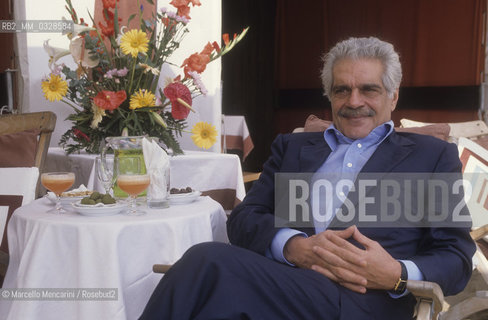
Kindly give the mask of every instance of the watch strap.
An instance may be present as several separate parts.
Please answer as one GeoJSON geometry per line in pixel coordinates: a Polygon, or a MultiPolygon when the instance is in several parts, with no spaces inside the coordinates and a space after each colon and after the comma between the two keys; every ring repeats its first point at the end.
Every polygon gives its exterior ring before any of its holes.
{"type": "Polygon", "coordinates": [[[405,264],[401,261],[399,261],[399,262],[401,266],[401,273],[400,277],[396,283],[394,287],[393,292],[396,294],[402,294],[405,292],[407,284],[408,276],[407,268],[406,268],[405,264]]]}

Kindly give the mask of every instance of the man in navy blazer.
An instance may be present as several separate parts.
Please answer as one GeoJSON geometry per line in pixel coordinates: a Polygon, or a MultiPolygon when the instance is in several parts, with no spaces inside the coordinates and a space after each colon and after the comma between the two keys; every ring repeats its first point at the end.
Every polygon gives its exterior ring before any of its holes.
{"type": "MultiPolygon", "coordinates": [[[[407,279],[434,281],[439,284],[446,295],[458,293],[464,288],[471,275],[471,259],[475,249],[466,223],[458,225],[413,227],[372,225],[367,227],[357,224],[335,228],[339,213],[347,203],[346,198],[331,202],[334,214],[327,220],[314,219],[310,228],[276,225],[276,176],[283,173],[308,173],[345,176],[355,181],[362,173],[459,174],[461,169],[456,146],[435,138],[411,133],[396,133],[390,115],[396,106],[402,74],[399,59],[392,45],[375,38],[352,38],[339,43],[326,55],[322,77],[325,92],[332,104],[333,125],[324,132],[280,135],[273,143],[271,157],[265,164],[260,179],[256,181],[242,203],[233,210],[228,222],[228,233],[231,245],[214,243],[199,244],[189,249],[161,280],[140,319],[411,319],[416,299],[404,288],[407,279]]],[[[345,194],[350,198],[355,188],[350,188],[345,194]]],[[[374,216],[380,212],[368,212],[374,216]]]]}

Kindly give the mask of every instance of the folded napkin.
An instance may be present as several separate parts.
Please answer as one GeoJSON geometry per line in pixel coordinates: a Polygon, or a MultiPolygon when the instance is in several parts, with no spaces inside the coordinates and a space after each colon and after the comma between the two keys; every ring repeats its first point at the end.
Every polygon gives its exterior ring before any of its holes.
{"type": "Polygon", "coordinates": [[[149,141],[149,140],[143,137],[142,143],[142,147],[146,169],[151,181],[148,190],[148,198],[155,200],[162,200],[166,199],[168,195],[169,183],[170,183],[169,178],[170,159],[166,151],[159,146],[154,140],[149,141]]]}

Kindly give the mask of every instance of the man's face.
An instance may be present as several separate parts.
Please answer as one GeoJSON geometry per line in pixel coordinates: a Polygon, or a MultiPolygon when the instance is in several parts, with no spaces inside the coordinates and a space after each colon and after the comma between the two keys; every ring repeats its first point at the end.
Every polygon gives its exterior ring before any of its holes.
{"type": "Polygon", "coordinates": [[[380,61],[376,59],[343,59],[336,62],[333,68],[333,84],[330,97],[331,99],[333,122],[336,128],[346,136],[352,139],[358,139],[366,137],[375,127],[391,119],[391,112],[395,109],[398,98],[398,90],[396,90],[392,98],[389,98],[381,78],[383,73],[383,67],[380,61]]]}

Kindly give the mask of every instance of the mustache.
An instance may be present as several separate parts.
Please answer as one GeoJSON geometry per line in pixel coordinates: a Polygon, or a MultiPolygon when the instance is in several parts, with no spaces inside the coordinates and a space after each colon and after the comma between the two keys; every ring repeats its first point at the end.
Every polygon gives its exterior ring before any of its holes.
{"type": "Polygon", "coordinates": [[[339,110],[338,113],[339,116],[347,118],[364,117],[371,117],[376,115],[376,113],[374,110],[367,108],[362,108],[364,107],[358,108],[354,108],[346,107],[344,108],[339,110]]]}

